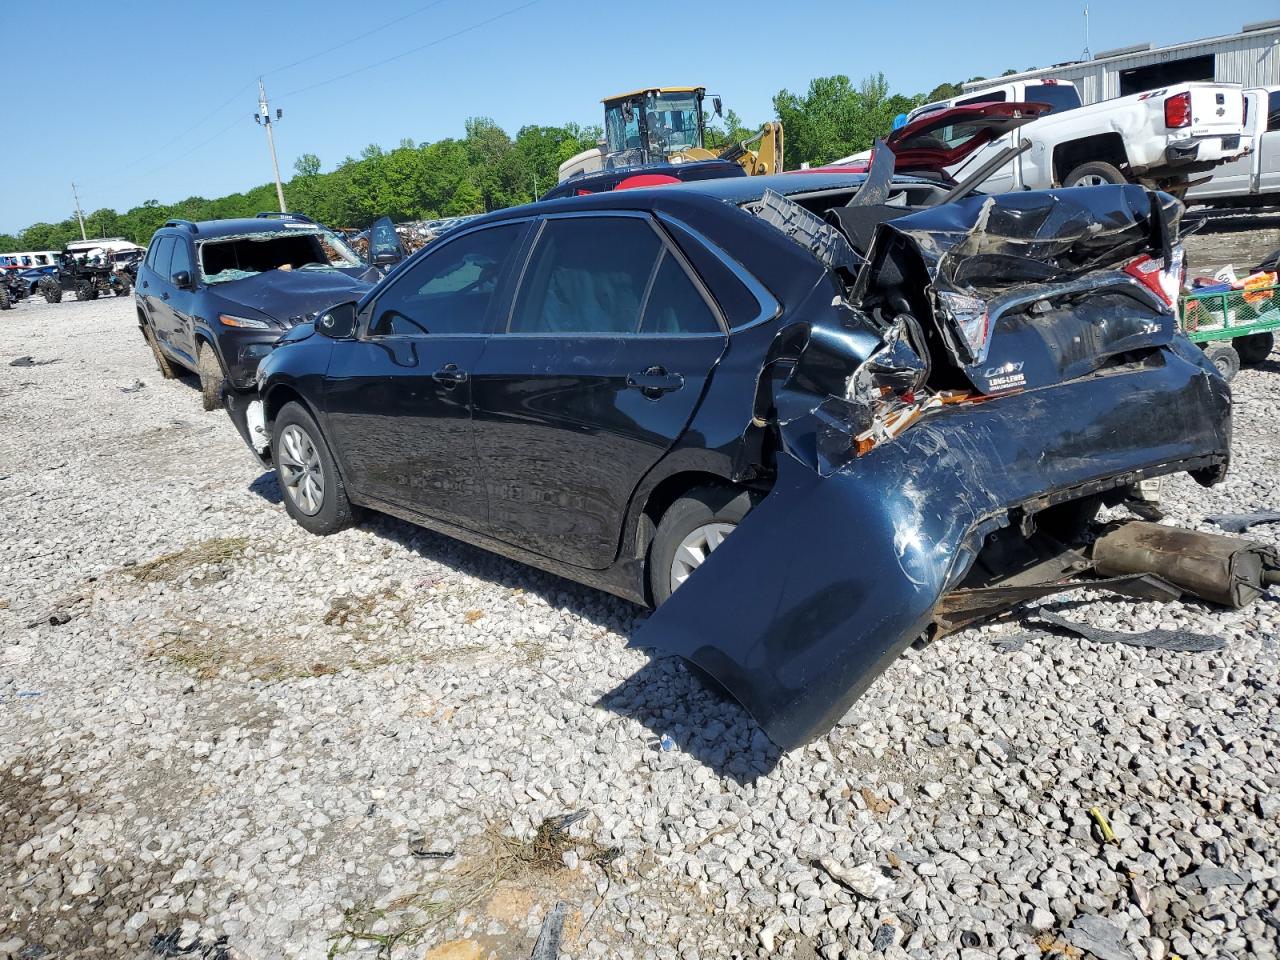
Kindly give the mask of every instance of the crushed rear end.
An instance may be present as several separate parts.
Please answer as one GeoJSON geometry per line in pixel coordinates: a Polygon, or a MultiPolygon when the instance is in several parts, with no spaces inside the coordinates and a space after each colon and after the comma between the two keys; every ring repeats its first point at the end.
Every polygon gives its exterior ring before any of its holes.
{"type": "Polygon", "coordinates": [[[783,749],[795,748],[825,733],[906,646],[918,637],[967,623],[947,604],[966,590],[1019,582],[1018,573],[1082,544],[1091,507],[1118,499],[1140,479],[1185,471],[1209,485],[1225,473],[1230,446],[1230,397],[1226,383],[1177,329],[1171,303],[1181,259],[1176,237],[1181,207],[1173,198],[1132,185],[975,197],[907,213],[893,205],[891,184],[874,170],[853,204],[814,213],[775,195],[756,211],[828,265],[834,295],[830,310],[780,328],[770,362],[782,373],[761,380],[775,385],[744,429],[744,450],[776,450],[769,463],[744,464],[744,470],[772,472],[772,489],[739,527],[639,631],[632,643],[684,656],[719,680],[783,749]]]}

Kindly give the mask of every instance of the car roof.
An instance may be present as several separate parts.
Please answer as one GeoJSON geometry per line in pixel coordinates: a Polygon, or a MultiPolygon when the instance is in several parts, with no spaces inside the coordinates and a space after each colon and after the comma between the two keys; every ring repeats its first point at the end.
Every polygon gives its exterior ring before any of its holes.
{"type": "MultiPolygon", "coordinates": [[[[542,214],[599,210],[631,210],[644,209],[661,210],[693,204],[725,203],[738,206],[762,199],[767,189],[786,196],[819,194],[828,191],[857,189],[865,181],[865,172],[851,173],[824,173],[802,176],[782,174],[725,178],[684,182],[652,187],[609,191],[537,202],[490,213],[466,226],[470,227],[542,214]]],[[[917,182],[917,177],[895,177],[896,181],[917,182]]]]}
{"type": "Polygon", "coordinates": [[[298,220],[275,218],[259,218],[255,217],[201,221],[192,224],[196,228],[193,233],[185,222],[162,227],[160,232],[189,236],[196,241],[201,241],[223,237],[255,233],[278,233],[286,231],[302,233],[314,233],[321,229],[318,225],[298,220]]]}

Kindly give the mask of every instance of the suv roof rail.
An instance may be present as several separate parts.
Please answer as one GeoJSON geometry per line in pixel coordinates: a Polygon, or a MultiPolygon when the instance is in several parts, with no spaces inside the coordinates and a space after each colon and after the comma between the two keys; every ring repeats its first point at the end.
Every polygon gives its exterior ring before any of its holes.
{"type": "Polygon", "coordinates": [[[313,224],[317,222],[308,216],[302,214],[291,212],[281,212],[265,211],[255,214],[255,218],[264,219],[291,219],[313,224]]]}
{"type": "Polygon", "coordinates": [[[192,233],[198,233],[198,227],[194,222],[184,219],[170,219],[164,223],[163,227],[184,227],[192,233]]]}

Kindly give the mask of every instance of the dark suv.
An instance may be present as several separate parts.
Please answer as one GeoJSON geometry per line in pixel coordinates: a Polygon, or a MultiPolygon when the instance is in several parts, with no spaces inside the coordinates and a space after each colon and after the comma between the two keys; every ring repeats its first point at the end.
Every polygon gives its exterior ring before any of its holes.
{"type": "Polygon", "coordinates": [[[136,300],[139,325],[163,377],[174,378],[176,365],[199,374],[204,407],[211,410],[220,405],[224,378],[235,387],[251,386],[258,363],[285,330],[333,302],[362,295],[371,285],[355,277],[367,267],[334,233],[303,217],[277,215],[198,222],[171,219],[153,236],[145,260],[137,266],[136,300]]]}

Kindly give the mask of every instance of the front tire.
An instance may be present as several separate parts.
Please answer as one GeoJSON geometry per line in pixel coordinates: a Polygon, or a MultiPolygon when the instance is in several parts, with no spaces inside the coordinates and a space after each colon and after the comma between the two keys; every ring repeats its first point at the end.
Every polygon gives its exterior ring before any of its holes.
{"type": "Polygon", "coordinates": [[[46,278],[38,282],[39,289],[47,303],[53,304],[61,302],[63,292],[58,281],[46,278]]]}
{"type": "Polygon", "coordinates": [[[215,350],[208,343],[200,342],[197,355],[197,370],[200,380],[203,409],[207,411],[216,410],[222,406],[222,390],[225,377],[215,350]]]}
{"type": "Polygon", "coordinates": [[[92,283],[85,281],[81,281],[76,284],[75,292],[77,301],[97,300],[98,292],[96,288],[92,283]]]}
{"type": "Polygon", "coordinates": [[[116,296],[121,297],[129,295],[133,289],[128,279],[121,278],[113,289],[116,296]]]}
{"type": "Polygon", "coordinates": [[[274,421],[272,436],[272,456],[286,509],[299,525],[313,534],[328,535],[344,529],[354,521],[354,513],[332,455],[316,422],[300,403],[290,402],[284,406],[274,421]]]}
{"type": "Polygon", "coordinates": [[[749,491],[727,486],[721,487],[703,487],[695,489],[675,501],[663,516],[657,528],[650,551],[647,571],[650,593],[655,606],[660,606],[672,593],[741,522],[754,504],[749,491]]]}
{"type": "Polygon", "coordinates": [[[1110,184],[1123,184],[1128,182],[1124,174],[1114,165],[1100,161],[1092,161],[1080,165],[1071,170],[1064,179],[1063,183],[1064,187],[1087,186],[1110,184]]]}

